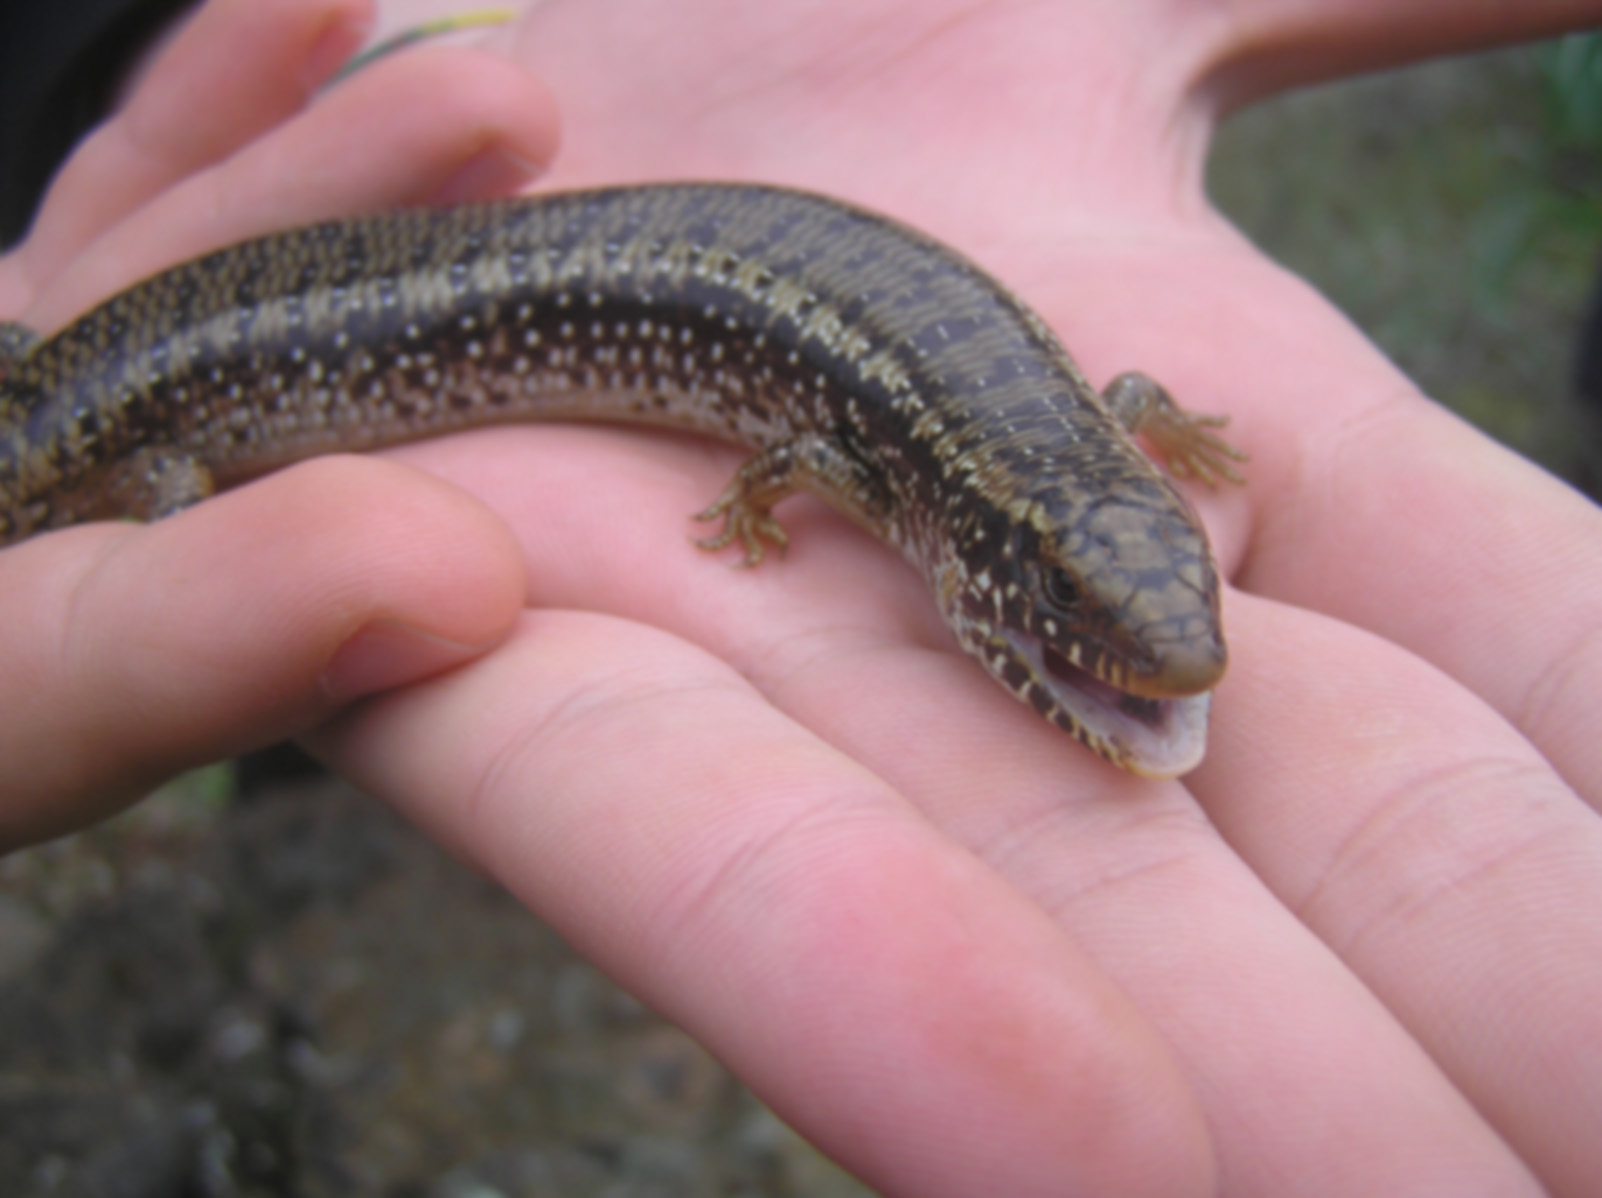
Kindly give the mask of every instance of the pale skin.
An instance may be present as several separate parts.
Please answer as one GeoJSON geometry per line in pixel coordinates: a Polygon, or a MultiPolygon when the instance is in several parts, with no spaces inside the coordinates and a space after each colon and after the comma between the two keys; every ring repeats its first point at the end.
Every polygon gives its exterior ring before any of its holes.
{"type": "Polygon", "coordinates": [[[888,1194],[1585,1194],[1602,1168],[1602,735],[1602,513],[1430,404],[1314,292],[1261,257],[1206,206],[1199,171],[1220,106],[1299,80],[1602,22],[1597,0],[1302,0],[1017,4],[954,0],[746,3],[736,0],[549,0],[490,50],[438,47],[395,55],[314,101],[311,91],[362,38],[360,0],[218,0],[191,23],[61,176],[35,232],[0,265],[0,313],[46,330],[150,270],[238,238],[330,215],[514,190],[543,165],[539,188],[678,176],[763,179],[837,193],[919,224],[978,258],[1036,305],[1098,382],[1139,366],[1198,409],[1232,414],[1231,436],[1252,455],[1245,488],[1192,488],[1226,573],[1231,672],[1218,692],[1208,761],[1180,783],[1145,782],[1104,766],[1014,702],[951,645],[920,582],[886,550],[809,499],[779,508],[793,542],[787,560],[742,572],[691,548],[688,517],[719,491],[740,454],[684,437],[599,427],[509,429],[294,468],[150,527],[98,524],[0,552],[0,843],[17,847],[96,820],[182,767],[293,734],[512,891],[624,984],[704,1041],[794,1125],[888,1194]]]}

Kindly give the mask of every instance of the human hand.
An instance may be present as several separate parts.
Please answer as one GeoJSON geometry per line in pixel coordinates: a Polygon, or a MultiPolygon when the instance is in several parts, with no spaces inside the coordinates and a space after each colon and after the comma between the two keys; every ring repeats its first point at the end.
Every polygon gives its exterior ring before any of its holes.
{"type": "Polygon", "coordinates": [[[1225,600],[1234,664],[1217,697],[1209,762],[1180,784],[1152,785],[1116,774],[1032,720],[951,649],[921,588],[861,535],[805,500],[786,508],[791,558],[752,573],[715,570],[683,546],[683,517],[719,490],[737,455],[648,433],[536,428],[417,446],[400,455],[468,486],[506,516],[525,544],[534,608],[505,649],[431,684],[373,701],[316,738],[323,752],[506,883],[610,971],[704,1040],[811,1138],[881,1188],[900,1193],[1334,1193],[1582,1191],[1599,1172],[1591,1128],[1602,1110],[1595,1016],[1602,850],[1594,809],[1602,774],[1585,714],[1597,684],[1598,515],[1591,506],[1431,405],[1319,298],[1259,256],[1210,212],[1200,192],[1211,96],[1535,30],[1576,13],[1526,5],[1517,19],[1457,4],[1299,6],[1299,30],[1266,5],[1232,8],[1242,24],[1224,29],[1213,7],[929,4],[766,5],[550,3],[524,25],[520,52],[562,100],[567,148],[544,187],[672,177],[757,178],[836,193],[907,219],[973,254],[1037,305],[1099,381],[1130,366],[1150,370],[1199,410],[1228,411],[1253,461],[1245,489],[1193,493],[1237,588],[1225,600]]]}
{"type": "MultiPolygon", "coordinates": [[[[1255,463],[1244,493],[1197,497],[1237,590],[1225,603],[1235,665],[1218,696],[1210,761],[1181,786],[1117,776],[1029,716],[950,648],[919,585],[863,537],[803,500],[785,515],[796,544],[788,562],[753,573],[718,570],[684,546],[682,517],[718,490],[735,457],[703,445],[622,430],[507,429],[394,452],[478,493],[517,530],[534,605],[502,649],[432,683],[372,701],[317,735],[319,749],[502,880],[605,966],[708,1043],[806,1133],[890,1192],[1535,1192],[1526,1167],[1555,1190],[1576,1192],[1595,1174],[1597,906],[1596,751],[1584,736],[1587,612],[1596,609],[1595,510],[1427,405],[1319,300],[1256,256],[1205,210],[1196,180],[1208,122],[1201,68],[1261,29],[1188,26],[1158,37],[1155,8],[854,5],[855,25],[799,20],[791,7],[621,5],[551,3],[525,25],[524,55],[563,99],[571,148],[549,185],[680,175],[757,177],[846,194],[939,233],[987,263],[1035,303],[1099,378],[1140,365],[1199,408],[1229,410],[1255,463]]],[[[1356,17],[1326,4],[1325,27],[1291,31],[1249,65],[1207,76],[1240,87],[1287,76],[1309,37],[1359,62],[1410,36],[1467,37],[1446,2],[1356,17]]]]}
{"type": "MultiPolygon", "coordinates": [[[[311,463],[149,528],[102,523],[31,541],[0,554],[0,598],[7,619],[0,640],[0,850],[54,835],[108,814],[172,773],[302,731],[356,696],[426,675],[482,652],[501,638],[522,606],[524,566],[501,521],[463,493],[394,464],[351,458],[311,463]]],[[[498,193],[513,188],[554,151],[555,117],[548,95],[529,74],[483,51],[433,49],[380,62],[320,97],[314,93],[359,44],[371,14],[364,0],[224,0],[200,11],[133,90],[128,100],[62,170],[28,239],[0,261],[0,315],[48,332],[107,294],[177,260],[288,224],[400,203],[498,193]]]]}

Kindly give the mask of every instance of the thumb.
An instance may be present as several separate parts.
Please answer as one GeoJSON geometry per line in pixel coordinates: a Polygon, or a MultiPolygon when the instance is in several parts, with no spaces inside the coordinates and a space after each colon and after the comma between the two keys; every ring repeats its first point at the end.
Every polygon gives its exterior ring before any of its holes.
{"type": "Polygon", "coordinates": [[[147,527],[101,524],[54,533],[0,552],[0,760],[0,852],[102,819],[175,772],[302,732],[359,696],[427,677],[481,654],[505,637],[522,606],[525,587],[521,555],[507,528],[468,495],[407,466],[368,458],[340,457],[306,463],[147,527]]]}

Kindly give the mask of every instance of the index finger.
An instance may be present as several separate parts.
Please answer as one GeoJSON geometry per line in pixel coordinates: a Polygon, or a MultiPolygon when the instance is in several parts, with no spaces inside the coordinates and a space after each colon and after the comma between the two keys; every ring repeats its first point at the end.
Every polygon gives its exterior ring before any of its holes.
{"type": "Polygon", "coordinates": [[[283,0],[267,6],[249,0],[222,0],[202,6],[147,71],[120,112],[88,138],[60,172],[52,188],[53,202],[45,204],[22,250],[4,262],[5,288],[20,297],[0,307],[14,315],[26,304],[26,293],[59,270],[91,240],[171,185],[216,162],[302,108],[317,88],[359,44],[372,17],[372,0],[283,0]]]}

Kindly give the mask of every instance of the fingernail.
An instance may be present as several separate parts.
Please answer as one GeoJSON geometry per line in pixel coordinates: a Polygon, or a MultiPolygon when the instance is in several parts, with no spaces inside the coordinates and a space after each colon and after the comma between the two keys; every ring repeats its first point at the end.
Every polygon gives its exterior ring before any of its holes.
{"type": "Polygon", "coordinates": [[[337,650],[318,682],[323,692],[339,703],[405,684],[418,681],[478,657],[489,647],[467,645],[429,634],[399,623],[379,621],[361,628],[337,650]]]}
{"type": "Polygon", "coordinates": [[[458,169],[444,185],[435,192],[431,200],[437,204],[451,204],[499,197],[511,194],[540,174],[541,166],[500,146],[495,146],[479,153],[458,169]]]}

